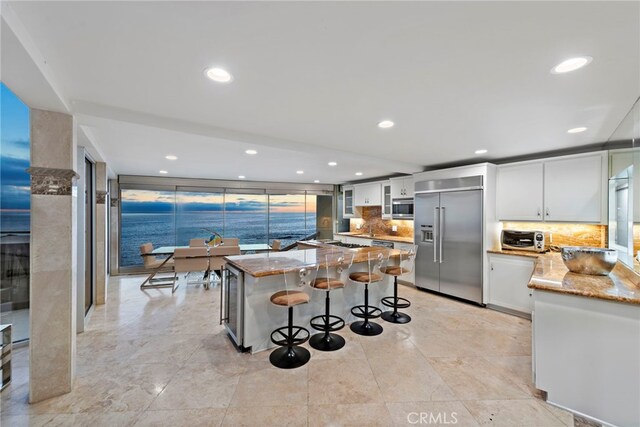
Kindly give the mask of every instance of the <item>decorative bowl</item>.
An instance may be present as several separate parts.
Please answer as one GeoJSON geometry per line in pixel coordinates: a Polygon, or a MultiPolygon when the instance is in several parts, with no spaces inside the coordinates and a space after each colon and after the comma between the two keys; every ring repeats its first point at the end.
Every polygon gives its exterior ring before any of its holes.
{"type": "Polygon", "coordinates": [[[571,246],[561,247],[561,253],[562,259],[567,268],[572,272],[580,274],[607,276],[613,269],[617,261],[617,251],[614,249],[591,247],[571,246]]]}

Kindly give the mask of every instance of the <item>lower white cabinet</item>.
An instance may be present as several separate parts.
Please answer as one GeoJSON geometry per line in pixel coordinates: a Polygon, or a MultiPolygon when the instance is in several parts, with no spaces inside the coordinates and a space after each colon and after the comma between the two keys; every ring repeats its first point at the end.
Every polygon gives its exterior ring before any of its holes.
{"type": "Polygon", "coordinates": [[[528,288],[528,284],[533,274],[536,258],[509,255],[489,254],[489,263],[490,267],[489,278],[489,298],[488,303],[491,308],[504,309],[515,314],[525,315],[530,318],[533,306],[532,295],[532,290],[528,288]]]}

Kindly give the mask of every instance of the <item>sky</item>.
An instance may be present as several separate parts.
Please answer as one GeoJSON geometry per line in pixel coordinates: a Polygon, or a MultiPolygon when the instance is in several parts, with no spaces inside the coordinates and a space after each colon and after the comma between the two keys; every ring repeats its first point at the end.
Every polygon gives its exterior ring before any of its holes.
{"type": "Polygon", "coordinates": [[[0,81],[0,210],[28,210],[30,206],[30,183],[29,176],[25,170],[29,165],[30,159],[29,142],[30,138],[29,113],[29,108],[0,81]]]}
{"type": "MultiPolygon", "coordinates": [[[[178,192],[142,190],[122,190],[122,212],[129,213],[150,213],[173,212],[177,204],[179,210],[188,211],[221,211],[225,202],[225,211],[265,211],[267,207],[267,197],[269,197],[269,204],[271,212],[282,212],[305,213],[305,195],[269,195],[227,194],[223,197],[222,193],[214,193],[178,192]]],[[[307,201],[307,209],[315,212],[316,204],[316,196],[308,196],[307,201]]]]}

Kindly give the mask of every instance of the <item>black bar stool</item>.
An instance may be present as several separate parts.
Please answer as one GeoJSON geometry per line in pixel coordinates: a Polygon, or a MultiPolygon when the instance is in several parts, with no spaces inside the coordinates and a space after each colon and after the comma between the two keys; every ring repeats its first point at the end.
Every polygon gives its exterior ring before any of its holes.
{"type": "Polygon", "coordinates": [[[383,277],[380,269],[385,265],[389,257],[389,249],[381,249],[367,252],[367,271],[361,272],[354,272],[349,275],[349,279],[353,282],[365,285],[364,296],[364,305],[359,305],[352,308],[351,313],[356,317],[365,320],[353,322],[350,327],[353,332],[360,335],[372,336],[381,334],[383,330],[382,326],[374,322],[370,322],[370,319],[381,317],[382,311],[377,307],[369,305],[369,285],[376,282],[382,281],[383,277]]]}
{"type": "Polygon", "coordinates": [[[408,308],[411,304],[408,299],[398,297],[398,276],[413,272],[418,245],[413,245],[409,250],[401,250],[399,254],[391,257],[394,261],[397,259],[397,265],[388,265],[381,268],[383,274],[394,276],[394,292],[393,296],[381,298],[381,304],[394,310],[386,311],[381,315],[382,319],[389,322],[403,324],[411,321],[411,317],[404,313],[398,311],[398,309],[408,308]]]}
{"type": "Polygon", "coordinates": [[[303,279],[302,283],[306,284],[305,278],[308,273],[308,269],[302,269],[298,270],[288,270],[283,273],[283,280],[286,288],[271,295],[270,300],[276,306],[288,308],[288,319],[287,326],[279,328],[273,331],[271,335],[271,341],[275,344],[281,347],[272,351],[269,358],[272,365],[284,369],[293,369],[304,365],[310,360],[310,354],[308,350],[299,346],[308,340],[310,335],[308,330],[301,326],[297,326],[293,324],[293,307],[299,305],[308,303],[310,299],[309,295],[303,291],[290,289],[287,285],[287,281],[293,281],[296,273],[303,279]]]}
{"type": "Polygon", "coordinates": [[[340,330],[345,326],[345,320],[337,316],[330,314],[330,292],[331,290],[344,288],[344,280],[342,276],[350,267],[353,261],[354,253],[339,251],[333,252],[333,251],[321,257],[324,261],[318,263],[316,277],[310,284],[313,289],[325,292],[325,311],[324,315],[315,316],[310,321],[311,327],[321,332],[312,336],[309,341],[310,346],[321,351],[334,351],[340,349],[345,345],[345,341],[343,337],[332,332],[340,330]]]}

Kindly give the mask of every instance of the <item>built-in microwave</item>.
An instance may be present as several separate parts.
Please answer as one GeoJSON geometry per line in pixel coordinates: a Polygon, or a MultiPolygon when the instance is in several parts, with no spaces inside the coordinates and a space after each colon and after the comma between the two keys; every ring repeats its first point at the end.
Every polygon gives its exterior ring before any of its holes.
{"type": "Polygon", "coordinates": [[[414,198],[400,198],[398,199],[393,199],[392,204],[392,219],[413,219],[414,215],[414,198]]]}

